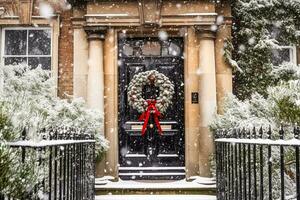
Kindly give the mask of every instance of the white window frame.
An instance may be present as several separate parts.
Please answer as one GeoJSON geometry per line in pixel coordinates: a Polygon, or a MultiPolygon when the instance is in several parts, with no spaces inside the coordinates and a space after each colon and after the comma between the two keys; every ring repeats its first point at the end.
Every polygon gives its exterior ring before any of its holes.
{"type": "Polygon", "coordinates": [[[294,64],[297,64],[297,49],[295,45],[291,46],[293,45],[287,46],[289,45],[283,45],[281,46],[280,44],[280,49],[278,50],[283,49],[289,49],[290,61],[291,62],[294,64]]]}
{"type": "MultiPolygon", "coordinates": [[[[4,59],[7,57],[27,57],[25,58],[34,57],[50,57],[51,59],[50,69],[52,73],[53,69],[53,31],[51,27],[3,27],[1,31],[1,63],[3,67],[4,65],[4,59]],[[50,32],[51,37],[50,40],[50,54],[48,55],[28,55],[28,36],[29,30],[49,30],[50,32]],[[5,31],[7,30],[27,30],[27,35],[26,42],[26,55],[4,55],[5,49],[5,31]]],[[[28,63],[28,58],[27,60],[27,65],[28,63]]]]}

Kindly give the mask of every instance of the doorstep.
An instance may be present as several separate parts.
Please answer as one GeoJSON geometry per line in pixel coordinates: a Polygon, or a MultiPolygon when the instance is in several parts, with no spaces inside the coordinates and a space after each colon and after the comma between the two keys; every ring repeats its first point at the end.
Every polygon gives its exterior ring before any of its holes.
{"type": "Polygon", "coordinates": [[[207,195],[101,195],[95,197],[95,200],[154,200],[152,199],[159,200],[216,200],[216,198],[215,196],[207,195]]]}
{"type": "Polygon", "coordinates": [[[108,178],[102,177],[104,178],[96,178],[95,183],[95,190],[97,195],[109,195],[140,194],[145,194],[143,195],[149,194],[153,195],[160,194],[158,195],[165,194],[184,194],[188,195],[195,194],[210,195],[214,195],[216,190],[215,180],[211,178],[196,177],[191,181],[186,181],[185,179],[181,180],[121,180],[114,182],[109,179],[113,178],[107,177],[108,178]]]}

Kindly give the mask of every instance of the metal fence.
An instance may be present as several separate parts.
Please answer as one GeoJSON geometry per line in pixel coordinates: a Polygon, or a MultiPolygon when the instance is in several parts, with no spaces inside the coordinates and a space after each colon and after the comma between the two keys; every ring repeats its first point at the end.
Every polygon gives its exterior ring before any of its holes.
{"type": "Polygon", "coordinates": [[[300,169],[299,165],[300,131],[298,126],[288,131],[282,128],[278,131],[272,131],[271,128],[264,130],[262,128],[250,130],[243,129],[235,130],[221,130],[217,132],[217,138],[215,139],[216,147],[216,167],[217,189],[217,198],[223,200],[231,200],[235,199],[239,200],[248,199],[279,199],[283,200],[292,199],[300,200],[300,169]],[[285,139],[286,135],[293,136],[293,138],[285,139]]]}
{"type": "MultiPolygon", "coordinates": [[[[95,152],[95,141],[93,136],[86,134],[82,131],[66,129],[61,132],[63,133],[54,132],[50,133],[48,140],[43,140],[38,142],[34,142],[26,140],[10,143],[9,146],[14,149],[21,151],[21,158],[15,158],[20,160],[20,162],[26,162],[27,156],[37,158],[38,167],[41,172],[42,170],[42,179],[33,187],[35,188],[23,197],[23,199],[42,199],[55,200],[59,199],[78,200],[94,200],[95,152]]],[[[9,199],[14,199],[11,197],[0,195],[0,200],[9,199]]]]}

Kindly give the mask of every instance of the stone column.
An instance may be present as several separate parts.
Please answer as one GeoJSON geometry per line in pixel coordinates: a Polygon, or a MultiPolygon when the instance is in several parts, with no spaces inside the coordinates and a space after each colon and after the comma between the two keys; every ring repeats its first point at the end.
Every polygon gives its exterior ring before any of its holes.
{"type": "Polygon", "coordinates": [[[106,35],[106,39],[104,45],[104,81],[105,85],[104,94],[106,98],[104,102],[105,108],[105,116],[104,114],[105,122],[105,136],[108,141],[110,147],[106,153],[105,166],[105,175],[113,176],[117,181],[118,177],[119,145],[118,139],[118,68],[117,59],[118,55],[116,30],[113,28],[109,28],[106,35]]]}
{"type": "Polygon", "coordinates": [[[209,124],[213,117],[216,112],[217,107],[216,92],[216,81],[215,58],[215,43],[214,41],[215,37],[214,32],[200,27],[197,30],[200,42],[199,51],[199,97],[200,121],[199,125],[200,129],[199,142],[199,176],[210,176],[210,165],[209,158],[213,150],[213,139],[212,135],[209,130],[209,124]]]}
{"type": "MultiPolygon", "coordinates": [[[[106,27],[86,27],[85,30],[88,36],[88,56],[87,89],[87,103],[88,107],[96,110],[100,112],[100,113],[103,118],[103,122],[105,121],[104,118],[104,42],[106,31],[106,27]]],[[[105,159],[102,159],[102,161],[96,163],[96,177],[101,177],[104,175],[105,163],[105,159]]],[[[102,128],[101,126],[101,134],[104,135],[104,123],[102,128]]]]}
{"type": "Polygon", "coordinates": [[[198,55],[199,48],[199,44],[195,30],[192,26],[187,29],[187,34],[185,37],[185,54],[187,55],[185,58],[185,72],[184,70],[185,78],[185,156],[186,178],[188,179],[191,177],[199,175],[199,104],[192,103],[192,92],[199,92],[199,86],[198,82],[199,78],[197,71],[199,66],[198,55]]]}
{"type": "Polygon", "coordinates": [[[89,54],[88,63],[88,67],[87,90],[87,103],[90,108],[97,110],[101,113],[102,116],[104,116],[104,83],[103,60],[103,42],[105,34],[105,29],[101,30],[95,30],[91,29],[93,30],[86,30],[88,34],[89,54]]]}

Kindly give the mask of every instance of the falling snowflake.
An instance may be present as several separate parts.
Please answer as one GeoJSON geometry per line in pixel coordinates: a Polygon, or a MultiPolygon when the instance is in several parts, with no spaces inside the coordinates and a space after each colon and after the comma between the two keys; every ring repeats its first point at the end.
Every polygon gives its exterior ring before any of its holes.
{"type": "Polygon", "coordinates": [[[217,25],[221,25],[223,23],[224,19],[225,18],[221,15],[219,15],[216,20],[217,25]]]}
{"type": "Polygon", "coordinates": [[[41,2],[39,5],[39,14],[43,17],[49,19],[53,16],[53,9],[51,5],[45,2],[41,2]]]}
{"type": "Polygon", "coordinates": [[[245,45],[240,45],[239,48],[239,50],[243,52],[244,50],[245,52],[246,47],[245,49],[245,45]]]}
{"type": "Polygon", "coordinates": [[[218,27],[216,26],[218,25],[213,24],[215,25],[211,25],[211,31],[216,31],[218,27]]]}
{"type": "Polygon", "coordinates": [[[201,68],[199,67],[196,72],[197,75],[201,75],[203,72],[201,68]]]}
{"type": "Polygon", "coordinates": [[[250,45],[254,44],[255,42],[255,38],[253,37],[249,39],[248,42],[250,45]]]}
{"type": "Polygon", "coordinates": [[[160,40],[164,41],[168,39],[168,35],[166,31],[159,31],[158,35],[160,40]]]}
{"type": "Polygon", "coordinates": [[[121,155],[124,156],[128,153],[128,151],[126,147],[125,147],[121,149],[121,155]]]}

